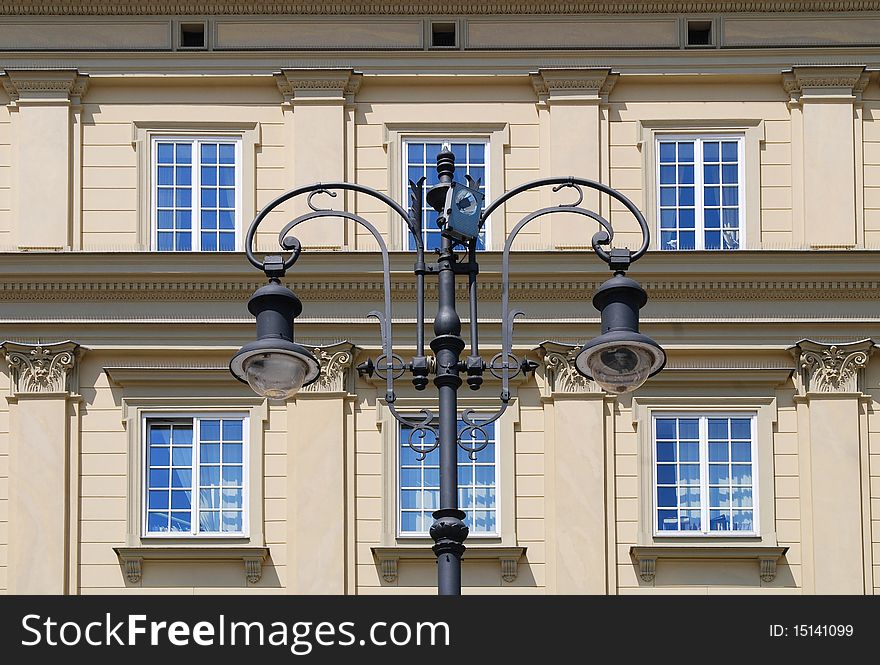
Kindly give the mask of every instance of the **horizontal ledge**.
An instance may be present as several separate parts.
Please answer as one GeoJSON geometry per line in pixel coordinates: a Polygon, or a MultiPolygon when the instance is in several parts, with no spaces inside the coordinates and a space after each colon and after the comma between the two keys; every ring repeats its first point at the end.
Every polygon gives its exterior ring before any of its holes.
{"type": "MultiPolygon", "coordinates": [[[[403,546],[373,547],[371,549],[376,559],[381,561],[390,559],[429,560],[435,560],[436,556],[430,546],[403,546]]],[[[526,553],[526,547],[483,546],[476,545],[467,548],[462,559],[519,559],[526,553]]]]}
{"type": "Polygon", "coordinates": [[[155,560],[173,561],[178,560],[236,560],[257,559],[263,562],[269,554],[269,548],[256,546],[207,546],[203,545],[183,546],[158,546],[128,547],[118,547],[112,548],[123,562],[130,559],[155,560]]]}
{"type": "Polygon", "coordinates": [[[229,368],[225,366],[209,367],[156,367],[119,366],[102,368],[113,384],[123,387],[134,385],[201,384],[229,384],[237,387],[239,383],[231,374],[229,368]]]}
{"type": "Polygon", "coordinates": [[[682,545],[665,545],[663,546],[634,546],[630,548],[631,555],[638,561],[649,559],[719,559],[760,560],[767,559],[779,560],[788,551],[789,547],[743,546],[728,546],[724,545],[704,546],[682,545]]]}

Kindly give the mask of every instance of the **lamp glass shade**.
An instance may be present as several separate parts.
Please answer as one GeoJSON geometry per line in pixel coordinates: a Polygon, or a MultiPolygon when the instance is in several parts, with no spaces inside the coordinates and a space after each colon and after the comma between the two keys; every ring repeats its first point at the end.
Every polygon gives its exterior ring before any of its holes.
{"type": "Polygon", "coordinates": [[[636,390],[654,373],[661,367],[666,356],[658,348],[640,342],[630,341],[620,341],[601,344],[583,350],[576,360],[577,367],[584,374],[590,376],[604,391],[621,394],[636,390]]]}
{"type": "Polygon", "coordinates": [[[250,356],[243,361],[242,366],[248,384],[259,395],[273,399],[287,399],[296,395],[303,386],[309,367],[304,358],[292,354],[268,351],[250,356]]]}

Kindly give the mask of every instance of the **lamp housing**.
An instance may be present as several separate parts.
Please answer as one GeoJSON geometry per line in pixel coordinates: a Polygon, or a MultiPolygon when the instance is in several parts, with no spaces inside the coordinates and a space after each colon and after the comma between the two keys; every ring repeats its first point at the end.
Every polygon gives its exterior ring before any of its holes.
{"type": "Polygon", "coordinates": [[[230,371],[236,379],[249,384],[258,395],[275,399],[286,399],[292,397],[303,387],[318,380],[320,373],[320,364],[307,348],[293,342],[293,320],[302,312],[302,304],[295,294],[276,279],[272,279],[269,283],[257,289],[248,302],[248,309],[256,317],[257,339],[244,345],[230,361],[230,371]]]}
{"type": "Polygon", "coordinates": [[[606,391],[619,394],[634,391],[649,378],[661,370],[666,365],[666,353],[659,344],[649,337],[639,332],[639,311],[647,301],[647,294],[638,283],[619,272],[600,286],[593,298],[593,305],[600,311],[602,324],[600,336],[585,344],[575,357],[575,367],[583,375],[593,380],[606,391]]]}

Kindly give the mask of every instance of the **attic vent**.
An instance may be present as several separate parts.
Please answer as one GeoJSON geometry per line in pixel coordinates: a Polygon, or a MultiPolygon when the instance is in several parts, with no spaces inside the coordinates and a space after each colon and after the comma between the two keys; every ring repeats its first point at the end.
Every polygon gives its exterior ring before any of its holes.
{"type": "Polygon", "coordinates": [[[687,47],[713,46],[713,21],[702,19],[700,20],[687,20],[687,47]]]}
{"type": "Polygon", "coordinates": [[[452,22],[431,23],[431,47],[457,47],[456,23],[452,22]]]}

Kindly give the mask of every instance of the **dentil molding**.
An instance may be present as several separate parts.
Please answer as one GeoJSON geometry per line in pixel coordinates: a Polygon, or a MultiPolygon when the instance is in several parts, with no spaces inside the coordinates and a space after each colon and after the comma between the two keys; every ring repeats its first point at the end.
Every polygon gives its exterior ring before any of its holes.
{"type": "Polygon", "coordinates": [[[80,345],[71,341],[49,344],[32,345],[6,341],[0,347],[5,355],[12,379],[12,392],[15,396],[44,393],[60,393],[71,392],[71,378],[75,368],[80,345]]]}
{"type": "Polygon", "coordinates": [[[6,70],[0,73],[0,81],[9,97],[11,105],[17,105],[25,102],[44,103],[69,103],[73,105],[79,105],[89,85],[89,75],[80,73],[74,69],[64,70],[6,70]]]}
{"type": "Polygon", "coordinates": [[[829,344],[804,339],[789,349],[794,356],[798,366],[794,376],[796,386],[800,395],[811,393],[853,393],[862,392],[862,377],[869,358],[873,352],[875,345],[873,341],[869,339],[849,343],[829,344]]]}
{"type": "Polygon", "coordinates": [[[626,2],[611,0],[588,2],[477,2],[420,3],[385,0],[322,3],[306,0],[298,2],[294,0],[281,1],[257,0],[250,2],[227,0],[177,2],[126,0],[93,0],[42,3],[17,1],[0,3],[0,15],[171,15],[254,15],[277,14],[312,15],[459,15],[610,14],[743,13],[769,12],[784,13],[880,11],[880,0],[730,0],[677,2],[669,1],[652,2],[643,0],[626,2]]]}
{"type": "Polygon", "coordinates": [[[611,91],[620,75],[607,68],[544,68],[530,74],[530,80],[540,103],[551,104],[562,101],[573,102],[596,102],[607,103],[611,91]]]}
{"type": "Polygon", "coordinates": [[[284,99],[284,104],[291,106],[304,103],[319,104],[345,103],[352,104],[362,81],[363,74],[352,69],[340,68],[329,68],[327,69],[284,69],[274,73],[275,81],[284,99]]]}

